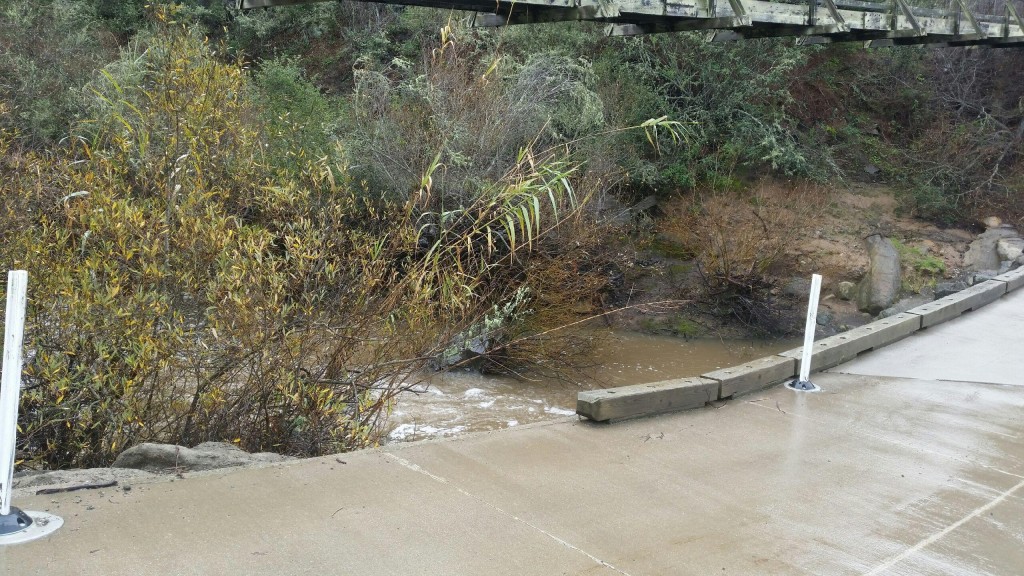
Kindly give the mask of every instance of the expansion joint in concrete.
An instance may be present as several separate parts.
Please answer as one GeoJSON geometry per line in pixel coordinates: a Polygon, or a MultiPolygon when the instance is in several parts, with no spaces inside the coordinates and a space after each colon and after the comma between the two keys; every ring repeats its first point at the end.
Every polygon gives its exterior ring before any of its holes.
{"type": "Polygon", "coordinates": [[[449,486],[461,494],[498,513],[537,532],[563,546],[586,557],[596,563],[624,576],[631,576],[629,573],[609,563],[556,535],[500,507],[454,484],[444,477],[435,474],[414,463],[392,453],[386,452],[387,457],[397,463],[413,471],[424,475],[442,484],[449,486]]]}
{"type": "Polygon", "coordinates": [[[977,508],[970,513],[939,531],[918,542],[902,552],[863,574],[863,576],[875,576],[885,572],[897,564],[913,556],[922,550],[954,531],[967,522],[984,514],[1024,487],[1024,479],[1011,488],[1001,493],[996,497],[984,505],[977,508]]]}

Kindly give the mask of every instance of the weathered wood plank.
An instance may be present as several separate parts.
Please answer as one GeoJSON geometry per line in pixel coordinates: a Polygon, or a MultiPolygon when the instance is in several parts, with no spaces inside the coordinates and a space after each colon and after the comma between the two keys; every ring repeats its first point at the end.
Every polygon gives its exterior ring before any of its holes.
{"type": "Polygon", "coordinates": [[[703,374],[701,377],[718,381],[720,385],[719,398],[723,399],[755,391],[793,379],[797,374],[797,359],[780,356],[767,356],[739,365],[721,369],[703,374]]]}
{"type": "MultiPolygon", "coordinates": [[[[1024,44],[1024,23],[1010,3],[1001,14],[977,14],[961,6],[956,10],[928,9],[909,5],[906,0],[887,2],[867,2],[856,0],[814,0],[813,4],[803,1],[735,0],[367,0],[383,3],[474,11],[479,14],[470,18],[474,25],[485,26],[583,20],[610,23],[609,35],[625,35],[692,30],[723,30],[731,32],[712,35],[713,40],[731,40],[775,36],[803,37],[802,44],[866,41],[873,46],[905,44],[1016,46],[1024,44]]],[[[247,9],[307,3],[321,0],[236,0],[240,8],[247,9]]]]}
{"type": "Polygon", "coordinates": [[[584,392],[578,393],[577,414],[596,421],[614,421],[700,407],[707,403],[718,399],[719,381],[702,378],[687,378],[584,392]]]}

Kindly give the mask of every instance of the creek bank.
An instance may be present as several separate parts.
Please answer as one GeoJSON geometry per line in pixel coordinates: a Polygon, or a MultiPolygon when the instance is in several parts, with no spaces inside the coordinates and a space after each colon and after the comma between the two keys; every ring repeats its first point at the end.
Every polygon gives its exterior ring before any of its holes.
{"type": "MultiPolygon", "coordinates": [[[[613,299],[617,305],[672,300],[682,302],[676,307],[640,307],[611,315],[608,321],[617,328],[687,338],[740,338],[765,335],[794,336],[802,332],[810,276],[815,272],[824,276],[817,337],[827,337],[864,324],[875,318],[892,316],[915,306],[952,294],[1024,264],[1024,240],[1015,228],[994,217],[979,220],[980,233],[962,228],[942,227],[901,213],[901,205],[892,189],[877,184],[855,183],[826,192],[811,223],[792,233],[784,253],[764,273],[770,289],[762,293],[763,305],[770,308],[765,326],[753,326],[740,320],[728,303],[701,295],[705,279],[688,247],[672,232],[672,220],[688,199],[662,199],[646,213],[640,214],[638,226],[651,230],[651,240],[626,254],[620,266],[625,277],[613,299]]],[[[752,233],[735,222],[731,230],[726,222],[726,239],[752,233]]],[[[764,187],[763,195],[792,193],[784,185],[764,187]]]]}

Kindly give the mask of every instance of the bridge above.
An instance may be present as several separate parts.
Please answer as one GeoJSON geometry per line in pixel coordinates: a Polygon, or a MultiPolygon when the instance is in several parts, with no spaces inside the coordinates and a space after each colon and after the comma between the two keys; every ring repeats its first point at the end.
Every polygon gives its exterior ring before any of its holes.
{"type": "MultiPolygon", "coordinates": [[[[472,11],[471,22],[478,26],[496,26],[561,21],[590,21],[606,23],[608,35],[632,35],[663,32],[709,30],[710,41],[725,41],[778,36],[798,37],[801,44],[861,41],[872,47],[911,44],[926,44],[942,46],[1024,47],[1024,24],[1012,0],[1005,0],[998,14],[983,14],[972,11],[964,0],[950,0],[950,6],[941,10],[909,5],[906,0],[871,1],[845,0],[770,1],[764,0],[377,0],[381,3],[472,11]]],[[[237,0],[238,8],[249,9],[308,3],[320,0],[237,0]]]]}

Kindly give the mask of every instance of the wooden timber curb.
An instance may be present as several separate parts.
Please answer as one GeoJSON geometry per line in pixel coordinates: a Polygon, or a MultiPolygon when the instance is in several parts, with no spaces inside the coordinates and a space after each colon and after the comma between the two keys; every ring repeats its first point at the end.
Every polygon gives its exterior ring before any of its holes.
{"type": "MultiPolygon", "coordinates": [[[[709,372],[696,377],[580,392],[577,401],[577,414],[594,421],[609,422],[701,407],[712,401],[729,399],[736,395],[749,393],[789,381],[799,375],[802,347],[737,365],[709,372]]],[[[815,342],[811,360],[811,371],[816,372],[847,362],[868,351],[883,347],[919,331],[952,319],[995,301],[1005,294],[1024,286],[1024,268],[1019,268],[956,293],[912,309],[907,312],[888,317],[815,342]]]]}

